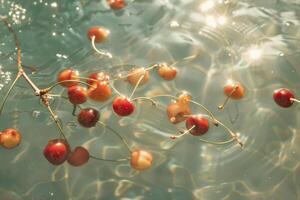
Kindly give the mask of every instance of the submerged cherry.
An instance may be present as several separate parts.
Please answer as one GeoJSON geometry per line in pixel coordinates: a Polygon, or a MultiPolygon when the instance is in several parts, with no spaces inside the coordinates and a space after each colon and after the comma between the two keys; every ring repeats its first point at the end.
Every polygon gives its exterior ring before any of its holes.
{"type": "Polygon", "coordinates": [[[70,165],[74,166],[78,167],[76,166],[81,166],[88,162],[90,154],[89,156],[89,154],[88,150],[86,148],[79,146],[75,148],[70,154],[67,160],[70,165]]]}
{"type": "Polygon", "coordinates": [[[151,167],[153,161],[153,157],[152,157],[151,153],[148,152],[144,150],[136,150],[132,152],[131,157],[131,164],[132,168],[136,169],[137,170],[145,170],[151,167]]]}
{"type": "Polygon", "coordinates": [[[139,83],[139,85],[142,85],[146,83],[149,79],[149,71],[144,69],[145,68],[136,68],[138,69],[133,69],[128,76],[127,79],[130,84],[134,86],[139,83]],[[140,83],[139,81],[140,79],[140,83]]]}
{"type": "Polygon", "coordinates": [[[224,94],[228,97],[232,99],[236,99],[237,100],[243,98],[245,94],[245,88],[239,83],[230,83],[226,85],[225,84],[224,90],[224,94]]]}
{"type": "Polygon", "coordinates": [[[99,81],[108,81],[110,79],[109,75],[103,72],[98,72],[90,74],[88,78],[90,78],[87,81],[87,83],[91,85],[99,81]]]}
{"type": "Polygon", "coordinates": [[[112,91],[107,82],[105,81],[99,81],[95,83],[88,89],[88,94],[89,98],[95,101],[99,102],[103,102],[107,100],[111,97],[112,93],[112,91]]]}
{"type": "Polygon", "coordinates": [[[63,83],[60,83],[61,86],[66,87],[70,87],[78,84],[78,82],[75,82],[79,80],[79,72],[75,70],[71,69],[67,69],[62,71],[61,71],[58,76],[57,80],[59,81],[57,82],[61,82],[63,83]],[[68,82],[63,82],[61,81],[70,81],[68,82]],[[71,81],[74,80],[74,82],[71,81]]]}
{"type": "Polygon", "coordinates": [[[115,113],[120,116],[127,116],[134,112],[135,108],[135,106],[128,98],[124,97],[117,97],[113,102],[112,106],[115,113]]]}
{"type": "Polygon", "coordinates": [[[186,94],[183,94],[179,96],[177,101],[173,103],[170,104],[167,108],[167,114],[170,122],[174,124],[176,124],[183,121],[188,117],[186,116],[191,114],[190,106],[190,102],[189,101],[191,97],[190,96],[186,94]]]}
{"type": "Polygon", "coordinates": [[[7,128],[9,129],[6,129],[2,132],[0,134],[0,145],[5,148],[7,149],[11,149],[16,147],[21,143],[21,139],[22,139],[21,135],[18,130],[11,128],[7,128]]]}
{"type": "Polygon", "coordinates": [[[62,139],[52,139],[54,140],[50,140],[44,149],[43,153],[44,153],[45,158],[52,164],[55,165],[59,165],[65,162],[67,159],[69,152],[69,147],[66,141],[62,139]]]}
{"type": "Polygon", "coordinates": [[[68,96],[69,100],[71,103],[76,105],[77,104],[82,104],[86,102],[87,100],[87,92],[86,88],[76,85],[74,86],[72,86],[68,88],[68,96]]]}
{"type": "Polygon", "coordinates": [[[209,129],[209,121],[204,117],[200,115],[195,115],[188,117],[186,120],[186,127],[192,135],[197,136],[199,136],[205,134],[209,129]]]}
{"type": "Polygon", "coordinates": [[[78,123],[82,126],[88,128],[95,126],[98,121],[99,121],[100,115],[100,114],[96,109],[92,108],[87,108],[80,110],[77,117],[78,123]]]}
{"type": "Polygon", "coordinates": [[[111,9],[118,10],[122,9],[126,6],[126,2],[123,0],[107,0],[107,2],[109,5],[111,9]]]}
{"type": "Polygon", "coordinates": [[[293,105],[295,96],[294,95],[292,91],[288,89],[284,88],[280,88],[280,89],[275,90],[273,94],[273,98],[276,103],[280,106],[286,108],[287,108],[293,105]]]}
{"type": "Polygon", "coordinates": [[[94,26],[96,27],[92,27],[88,30],[87,35],[91,41],[94,36],[94,40],[97,44],[98,43],[104,42],[107,38],[109,34],[109,30],[108,30],[104,28],[99,26],[94,26]]]}
{"type": "Polygon", "coordinates": [[[158,68],[158,75],[165,80],[169,81],[174,79],[176,77],[177,73],[177,69],[175,67],[171,67],[165,64],[160,64],[158,68]]]}

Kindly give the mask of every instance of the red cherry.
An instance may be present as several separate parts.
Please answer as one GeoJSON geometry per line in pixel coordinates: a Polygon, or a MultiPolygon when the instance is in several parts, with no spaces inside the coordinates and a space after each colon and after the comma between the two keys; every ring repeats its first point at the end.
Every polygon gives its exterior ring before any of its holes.
{"type": "Polygon", "coordinates": [[[239,99],[243,98],[245,94],[245,88],[239,83],[230,83],[226,85],[225,85],[224,89],[224,93],[227,97],[238,100],[239,99]]]}
{"type": "Polygon", "coordinates": [[[95,126],[97,122],[98,122],[100,117],[100,113],[95,109],[91,108],[87,108],[80,110],[80,111],[77,117],[78,123],[84,127],[89,128],[95,126]]]}
{"type": "Polygon", "coordinates": [[[82,104],[86,102],[87,100],[87,90],[83,87],[75,85],[76,86],[72,86],[68,88],[68,95],[69,101],[73,104],[82,104]]]}
{"type": "Polygon", "coordinates": [[[87,83],[91,85],[97,82],[98,81],[108,81],[110,78],[108,74],[101,72],[98,72],[90,74],[88,78],[90,78],[87,81],[87,83]]]}
{"type": "Polygon", "coordinates": [[[295,98],[295,97],[292,91],[288,89],[284,88],[280,88],[282,89],[275,90],[273,96],[274,101],[280,106],[286,108],[292,106],[294,102],[292,99],[295,98]]]}
{"type": "Polygon", "coordinates": [[[68,160],[67,160],[70,165],[74,166],[78,167],[76,166],[81,166],[88,162],[89,158],[89,153],[87,149],[83,147],[79,146],[77,147],[76,147],[74,151],[71,152],[68,158],[68,160]]]}
{"type": "Polygon", "coordinates": [[[188,130],[191,129],[189,132],[193,135],[195,136],[199,136],[204,134],[208,131],[209,127],[209,121],[207,119],[200,115],[195,115],[197,116],[191,116],[186,119],[186,127],[188,130]],[[195,126],[194,127],[194,128],[191,127],[195,126]]]}
{"type": "Polygon", "coordinates": [[[93,37],[95,37],[95,42],[98,43],[104,42],[107,38],[109,34],[109,31],[106,29],[102,27],[97,26],[95,27],[91,27],[88,31],[87,35],[90,40],[92,40],[93,37]]]}
{"type": "Polygon", "coordinates": [[[127,99],[129,98],[121,97],[117,97],[113,102],[113,104],[112,104],[114,112],[120,116],[127,116],[134,112],[135,108],[135,106],[132,102],[127,99]]]}
{"type": "Polygon", "coordinates": [[[177,73],[177,69],[173,67],[170,67],[165,64],[160,64],[159,68],[158,69],[158,75],[165,80],[169,81],[174,79],[176,77],[177,73]]]}
{"type": "Polygon", "coordinates": [[[21,143],[21,139],[22,139],[21,135],[17,130],[12,128],[7,128],[9,129],[6,129],[2,132],[0,132],[0,145],[5,148],[7,149],[11,149],[16,147],[21,143]]]}
{"type": "Polygon", "coordinates": [[[118,10],[123,9],[126,5],[126,4],[124,0],[107,0],[107,2],[111,8],[111,9],[118,10]]]}
{"type": "Polygon", "coordinates": [[[133,168],[137,170],[145,170],[151,167],[153,161],[153,157],[152,157],[151,153],[148,152],[143,150],[136,150],[132,152],[131,157],[131,164],[132,168],[133,168]]]}
{"type": "Polygon", "coordinates": [[[88,94],[89,98],[95,101],[99,102],[103,102],[107,100],[111,97],[112,93],[112,91],[107,82],[105,81],[99,81],[95,83],[88,89],[88,94]]]}
{"type": "MultiPolygon", "coordinates": [[[[77,80],[78,82],[79,78],[79,72],[75,70],[71,69],[67,69],[62,71],[61,71],[58,76],[57,81],[58,79],[58,82],[70,80],[77,80]]],[[[68,87],[73,86],[79,84],[76,82],[65,82],[60,84],[61,85],[64,87],[68,87]]]]}
{"type": "Polygon", "coordinates": [[[53,139],[55,140],[50,140],[47,145],[44,149],[44,153],[43,151],[45,157],[51,164],[55,165],[59,165],[63,163],[64,163],[68,156],[69,152],[69,147],[66,141],[61,139],[53,139]]]}

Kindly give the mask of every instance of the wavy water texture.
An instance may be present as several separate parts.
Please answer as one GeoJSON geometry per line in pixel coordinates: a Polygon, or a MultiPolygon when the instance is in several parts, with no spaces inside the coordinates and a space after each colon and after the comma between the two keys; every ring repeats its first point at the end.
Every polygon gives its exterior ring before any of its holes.
{"type": "MultiPolygon", "coordinates": [[[[120,119],[111,112],[110,102],[100,105],[92,102],[88,104],[101,108],[101,120],[112,126],[127,139],[132,148],[141,147],[152,152],[154,156],[154,165],[150,170],[140,173],[131,169],[128,163],[112,163],[90,160],[88,164],[80,168],[71,167],[67,164],[57,167],[51,166],[43,157],[42,150],[47,141],[58,136],[58,132],[48,113],[22,81],[18,83],[10,97],[0,121],[0,128],[17,127],[23,133],[23,142],[18,148],[8,151],[0,148],[0,199],[11,200],[81,200],[118,199],[151,200],[155,199],[246,200],[283,199],[296,200],[300,198],[300,168],[299,105],[288,109],[281,109],[272,100],[273,90],[282,87],[290,88],[298,94],[300,72],[299,68],[300,58],[300,5],[298,0],[207,0],[129,0],[126,9],[119,11],[111,11],[105,1],[93,0],[60,1],[40,0],[33,1],[13,0],[0,0],[0,15],[10,19],[21,40],[23,64],[36,70],[29,76],[42,87],[54,82],[57,74],[60,70],[70,67],[80,70],[84,76],[91,72],[102,70],[109,72],[113,76],[127,73],[133,65],[144,66],[160,62],[175,62],[193,54],[197,57],[176,64],[180,72],[177,79],[171,82],[163,82],[153,71],[149,84],[139,88],[135,96],[166,93],[175,95],[184,90],[191,94],[193,99],[204,104],[221,120],[231,128],[239,133],[246,146],[243,150],[234,144],[218,147],[202,143],[190,135],[174,142],[169,140],[169,136],[175,133],[184,126],[175,127],[168,122],[164,109],[170,101],[166,99],[158,99],[163,104],[156,109],[147,102],[138,104],[137,110],[131,117],[120,119]],[[113,53],[114,59],[101,57],[92,51],[91,45],[86,36],[87,28],[98,24],[109,29],[111,33],[108,41],[98,46],[113,53]],[[228,79],[238,80],[246,86],[248,95],[241,101],[231,101],[225,111],[220,111],[216,108],[224,99],[222,88],[228,79]]],[[[55,99],[52,103],[59,116],[63,121],[67,135],[72,145],[85,145],[94,155],[110,158],[122,158],[127,156],[124,145],[109,131],[100,126],[88,130],[80,127],[75,123],[76,119],[71,115],[72,107],[64,99],[55,99]]],[[[5,27],[0,25],[0,93],[2,97],[16,73],[16,54],[13,39],[5,27]]],[[[225,139],[227,135],[221,128],[213,127],[205,138],[219,140],[225,139]]],[[[114,85],[126,95],[130,95],[132,87],[119,81],[114,85]]],[[[194,113],[204,113],[197,107],[193,107],[194,113]]],[[[64,93],[63,89],[57,88],[56,93],[64,93]]]]}

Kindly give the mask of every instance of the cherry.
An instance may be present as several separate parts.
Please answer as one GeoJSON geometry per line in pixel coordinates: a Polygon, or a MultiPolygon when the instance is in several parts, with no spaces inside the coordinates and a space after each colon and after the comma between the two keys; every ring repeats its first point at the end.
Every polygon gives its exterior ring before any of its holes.
{"type": "Polygon", "coordinates": [[[97,82],[98,81],[108,81],[110,78],[108,74],[101,72],[98,72],[90,74],[88,78],[90,78],[87,81],[87,83],[91,85],[97,82]]]}
{"type": "Polygon", "coordinates": [[[183,121],[187,118],[186,115],[190,115],[191,113],[191,111],[189,105],[190,104],[189,101],[191,97],[190,96],[186,94],[181,94],[183,95],[180,95],[177,101],[173,103],[170,104],[167,108],[167,114],[169,119],[171,123],[176,124],[183,121]]]}
{"type": "Polygon", "coordinates": [[[1,131],[0,138],[0,142],[1,146],[7,149],[11,149],[17,147],[21,142],[21,135],[17,130],[12,128],[7,128],[9,129],[5,129],[2,133],[1,131]]]}
{"type": "Polygon", "coordinates": [[[109,5],[111,9],[118,10],[122,9],[126,6],[126,2],[123,0],[107,0],[107,2],[109,5]]]}
{"type": "Polygon", "coordinates": [[[77,117],[78,123],[82,126],[88,128],[95,126],[97,122],[98,122],[100,117],[100,113],[95,109],[91,108],[87,108],[80,110],[80,111],[77,117]]]}
{"type": "Polygon", "coordinates": [[[115,113],[120,116],[127,116],[134,112],[135,108],[135,106],[128,98],[124,97],[117,97],[113,102],[112,106],[115,113]]]}
{"type": "Polygon", "coordinates": [[[70,165],[74,166],[78,167],[76,166],[81,166],[88,162],[89,158],[89,153],[87,149],[83,147],[79,146],[75,148],[74,151],[71,152],[67,160],[70,165]]]}
{"type": "Polygon", "coordinates": [[[280,106],[285,108],[289,107],[293,105],[295,96],[294,95],[292,91],[288,89],[284,88],[280,88],[282,89],[278,89],[274,91],[273,98],[276,103],[280,106]]]}
{"type": "Polygon", "coordinates": [[[127,79],[131,85],[135,85],[134,86],[139,82],[139,85],[142,85],[146,83],[149,79],[149,71],[144,69],[145,68],[138,68],[133,70],[132,70],[128,76],[127,79]],[[140,83],[139,81],[142,76],[145,76],[141,79],[140,83]]]}
{"type": "Polygon", "coordinates": [[[103,102],[107,100],[111,97],[112,93],[112,91],[107,82],[105,81],[99,81],[95,83],[88,89],[88,94],[89,98],[95,101],[99,102],[103,102]]]}
{"type": "Polygon", "coordinates": [[[77,80],[73,82],[65,82],[59,84],[63,86],[64,87],[68,87],[73,86],[78,84],[79,83],[75,82],[79,80],[79,72],[75,70],[71,69],[68,69],[61,71],[58,76],[58,82],[70,80],[77,80]]]}
{"type": "Polygon", "coordinates": [[[43,153],[44,153],[45,158],[52,164],[55,165],[59,165],[65,162],[65,160],[67,160],[69,152],[69,147],[66,141],[62,139],[52,139],[54,140],[50,140],[44,149],[43,153]]]}
{"type": "Polygon", "coordinates": [[[227,97],[237,100],[243,98],[245,94],[245,88],[239,83],[230,83],[226,85],[225,85],[224,89],[224,93],[227,97]]]}
{"type": "Polygon", "coordinates": [[[90,40],[92,40],[93,37],[95,37],[95,42],[98,43],[104,42],[107,38],[109,34],[109,30],[108,30],[104,28],[99,26],[94,26],[96,27],[92,27],[88,30],[87,35],[90,40]]]}
{"type": "Polygon", "coordinates": [[[186,127],[192,135],[197,136],[203,135],[204,134],[208,131],[209,127],[209,121],[207,119],[200,115],[194,115],[196,116],[191,116],[186,119],[186,127]]]}
{"type": "Polygon", "coordinates": [[[74,86],[72,86],[68,88],[68,96],[69,100],[71,103],[76,105],[77,104],[82,104],[86,102],[87,100],[87,92],[86,88],[76,85],[74,86]]]}
{"type": "Polygon", "coordinates": [[[158,75],[165,80],[169,81],[174,79],[176,77],[177,73],[177,69],[175,67],[171,67],[165,64],[160,64],[158,68],[158,75]]]}
{"type": "Polygon", "coordinates": [[[131,157],[131,164],[132,168],[136,169],[137,170],[145,170],[151,167],[153,161],[153,157],[152,157],[151,153],[148,152],[144,150],[136,150],[132,152],[131,157]]]}

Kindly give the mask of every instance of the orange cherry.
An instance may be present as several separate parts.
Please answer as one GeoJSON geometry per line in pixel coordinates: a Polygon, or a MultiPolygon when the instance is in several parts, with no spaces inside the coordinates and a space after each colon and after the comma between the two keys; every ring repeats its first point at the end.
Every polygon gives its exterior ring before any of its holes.
{"type": "Polygon", "coordinates": [[[181,94],[176,102],[170,104],[167,108],[167,114],[169,119],[171,123],[176,124],[185,120],[186,120],[187,116],[191,114],[190,105],[189,101],[191,97],[190,96],[186,94],[181,94]]]}
{"type": "Polygon", "coordinates": [[[21,135],[17,130],[12,128],[7,128],[9,129],[5,129],[0,135],[0,142],[1,146],[7,149],[11,149],[16,147],[21,143],[21,139],[22,139],[21,135]]]}
{"type": "Polygon", "coordinates": [[[137,170],[145,170],[151,167],[153,161],[153,157],[152,157],[151,153],[148,152],[144,150],[136,150],[132,152],[131,157],[131,164],[132,168],[136,169],[137,170]]]}
{"type": "Polygon", "coordinates": [[[96,27],[92,27],[88,30],[87,35],[90,40],[92,40],[93,37],[95,37],[95,42],[98,43],[104,42],[108,37],[109,33],[109,30],[108,30],[104,28],[99,26],[94,26],[96,27]]]}
{"type": "Polygon", "coordinates": [[[107,2],[109,5],[111,9],[118,10],[122,9],[126,6],[126,2],[123,0],[107,0],[107,2]]]}
{"type": "Polygon", "coordinates": [[[61,71],[58,76],[58,79],[57,77],[58,82],[65,81],[69,81],[71,82],[66,82],[60,83],[61,86],[66,87],[70,87],[78,84],[79,83],[75,82],[79,80],[79,72],[75,70],[71,69],[67,69],[62,71],[61,71]],[[74,82],[70,81],[72,80],[76,80],[74,82]]]}
{"type": "Polygon", "coordinates": [[[103,102],[107,100],[111,97],[112,93],[112,91],[107,82],[105,81],[99,81],[95,83],[88,89],[88,94],[89,98],[95,101],[99,102],[103,102]]]}
{"type": "Polygon", "coordinates": [[[140,85],[142,85],[146,83],[149,79],[149,71],[144,69],[145,68],[139,68],[132,70],[127,78],[127,79],[131,85],[135,86],[138,82],[141,77],[144,76],[141,80],[139,84],[140,85]]]}
{"type": "Polygon", "coordinates": [[[225,85],[224,89],[224,93],[227,97],[237,100],[243,98],[245,94],[245,88],[239,83],[230,83],[226,85],[225,85]]]}
{"type": "Polygon", "coordinates": [[[90,74],[88,78],[90,78],[87,81],[87,83],[91,85],[96,82],[99,81],[108,81],[110,79],[109,75],[103,72],[98,72],[90,74]]]}
{"type": "Polygon", "coordinates": [[[158,68],[158,75],[165,80],[169,81],[174,79],[176,77],[177,73],[177,69],[175,67],[171,67],[165,64],[160,64],[158,68]]]}

